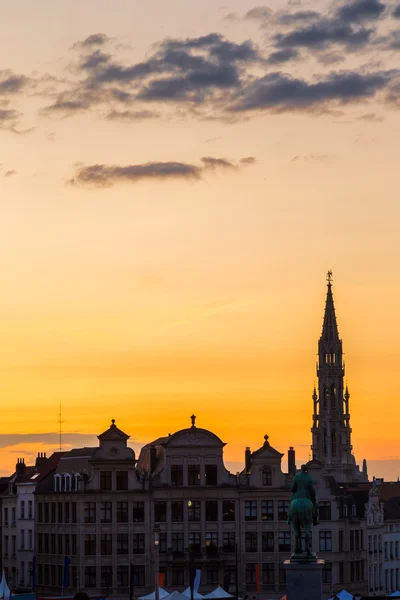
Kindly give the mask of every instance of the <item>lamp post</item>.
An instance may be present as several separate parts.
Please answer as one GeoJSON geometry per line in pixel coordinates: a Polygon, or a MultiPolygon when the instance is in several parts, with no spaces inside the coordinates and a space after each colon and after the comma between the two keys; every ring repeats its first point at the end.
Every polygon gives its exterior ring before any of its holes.
{"type": "Polygon", "coordinates": [[[159,554],[160,532],[160,527],[156,524],[153,531],[154,535],[154,545],[155,579],[155,600],[159,600],[159,554]]]}

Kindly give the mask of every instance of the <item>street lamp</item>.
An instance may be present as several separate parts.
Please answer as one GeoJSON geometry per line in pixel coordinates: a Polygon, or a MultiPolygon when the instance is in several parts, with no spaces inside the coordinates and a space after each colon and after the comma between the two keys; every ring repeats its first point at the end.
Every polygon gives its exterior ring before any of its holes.
{"type": "Polygon", "coordinates": [[[159,600],[159,553],[160,533],[160,529],[159,525],[155,525],[153,530],[154,536],[154,546],[155,568],[155,600],[159,600]]]}

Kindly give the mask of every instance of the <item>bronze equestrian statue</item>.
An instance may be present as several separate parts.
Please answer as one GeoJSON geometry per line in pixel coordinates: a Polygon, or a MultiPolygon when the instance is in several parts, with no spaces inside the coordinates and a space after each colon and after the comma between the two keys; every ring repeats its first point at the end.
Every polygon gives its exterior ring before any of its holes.
{"type": "Polygon", "coordinates": [[[308,473],[307,465],[302,465],[300,471],[295,476],[292,483],[292,494],[288,517],[288,524],[292,523],[295,536],[295,555],[301,555],[305,553],[307,557],[312,557],[311,546],[311,525],[317,525],[318,521],[318,506],[316,500],[314,483],[311,477],[308,473]],[[305,547],[303,550],[301,536],[302,528],[305,528],[305,547]]]}

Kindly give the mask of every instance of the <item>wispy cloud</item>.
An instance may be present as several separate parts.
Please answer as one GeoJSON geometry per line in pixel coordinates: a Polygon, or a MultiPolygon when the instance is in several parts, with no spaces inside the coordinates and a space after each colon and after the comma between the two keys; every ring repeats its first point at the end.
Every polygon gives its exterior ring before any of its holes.
{"type": "Polygon", "coordinates": [[[205,173],[212,171],[237,170],[245,166],[254,164],[255,157],[246,157],[242,159],[237,163],[224,158],[208,157],[202,157],[200,165],[178,162],[150,162],[142,164],[128,165],[124,166],[100,164],[79,167],[73,178],[69,179],[69,184],[77,186],[90,187],[110,187],[118,183],[136,183],[142,180],[166,180],[171,179],[196,180],[200,180],[205,173]]]}

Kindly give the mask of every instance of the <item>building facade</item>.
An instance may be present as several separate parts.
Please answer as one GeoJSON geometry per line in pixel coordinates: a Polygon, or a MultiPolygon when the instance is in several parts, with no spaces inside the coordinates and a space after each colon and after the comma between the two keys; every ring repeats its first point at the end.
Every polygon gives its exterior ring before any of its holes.
{"type": "Polygon", "coordinates": [[[35,510],[34,493],[37,485],[54,471],[61,453],[55,453],[48,459],[45,453],[39,453],[33,466],[27,466],[22,458],[17,461],[15,473],[8,480],[6,489],[1,496],[2,504],[1,508],[2,518],[2,557],[3,567],[10,589],[23,592],[32,590],[32,582],[34,551],[34,541],[35,535],[34,528],[35,510]]]}

